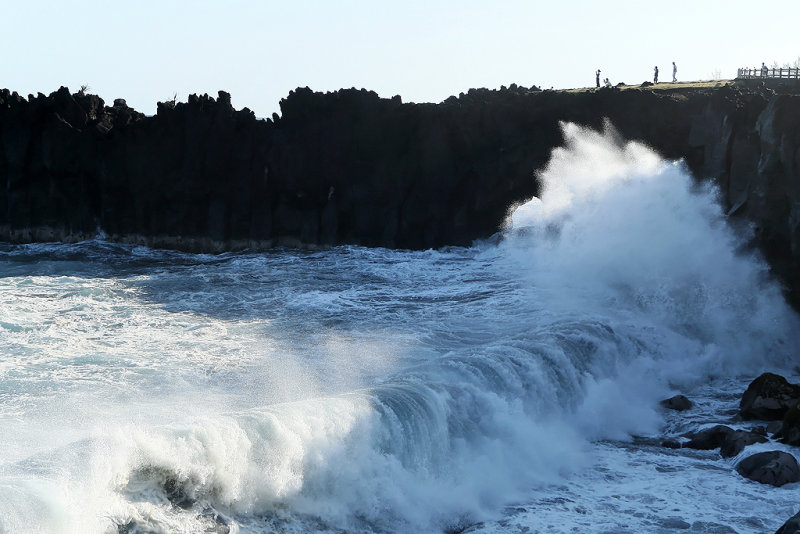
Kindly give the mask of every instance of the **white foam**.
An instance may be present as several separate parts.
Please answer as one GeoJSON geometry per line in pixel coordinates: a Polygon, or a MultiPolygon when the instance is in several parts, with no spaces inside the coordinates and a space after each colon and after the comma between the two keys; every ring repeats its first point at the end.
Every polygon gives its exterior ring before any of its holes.
{"type": "Polygon", "coordinates": [[[674,358],[683,359],[687,341],[696,345],[690,359],[707,360],[708,371],[753,372],[766,361],[787,364],[797,318],[784,302],[777,284],[767,278],[767,267],[755,252],[739,252],[740,246],[749,237],[737,235],[727,225],[711,184],[696,184],[680,162],[665,162],[643,145],[621,142],[610,128],[601,133],[564,124],[565,147],[555,150],[549,165],[538,175],[543,183],[543,196],[519,207],[510,214],[508,225],[511,237],[505,244],[506,253],[525,266],[532,284],[538,286],[549,310],[584,310],[589,316],[610,317],[623,324],[638,324],[677,334],[666,342],[676,344],[674,358]]]}

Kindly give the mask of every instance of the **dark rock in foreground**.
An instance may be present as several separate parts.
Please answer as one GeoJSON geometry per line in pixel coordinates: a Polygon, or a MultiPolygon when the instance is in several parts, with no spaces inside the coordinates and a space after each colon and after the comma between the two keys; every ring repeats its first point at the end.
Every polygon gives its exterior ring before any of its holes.
{"type": "Polygon", "coordinates": [[[782,486],[786,484],[800,481],[800,467],[793,455],[780,451],[769,451],[755,454],[744,459],[737,466],[737,472],[746,478],[765,484],[770,484],[776,486],[782,486]]]}
{"type": "Polygon", "coordinates": [[[788,409],[796,404],[800,394],[800,386],[788,382],[784,377],[771,373],[764,373],[753,381],[744,393],[740,403],[740,414],[745,419],[776,420],[783,419],[788,409]]]}
{"type": "Polygon", "coordinates": [[[758,443],[765,443],[769,440],[759,433],[748,431],[737,430],[727,436],[720,450],[721,457],[728,458],[738,455],[746,446],[758,443]]]}
{"type": "Polygon", "coordinates": [[[800,512],[799,512],[789,519],[777,530],[775,534],[800,534],[800,512]]]}
{"type": "Polygon", "coordinates": [[[796,401],[787,411],[781,424],[779,435],[784,443],[796,446],[800,446],[800,404],[796,401]]]}
{"type": "Polygon", "coordinates": [[[668,399],[662,400],[660,404],[665,408],[677,411],[684,411],[692,408],[693,404],[688,398],[683,395],[676,395],[668,399]]]}
{"type": "Polygon", "coordinates": [[[719,448],[721,456],[726,458],[735,456],[741,452],[746,446],[757,443],[764,443],[769,440],[761,434],[755,432],[739,430],[734,430],[729,427],[722,425],[715,426],[695,433],[688,434],[689,441],[683,445],[683,447],[701,450],[709,450],[719,448]]]}
{"type": "Polygon", "coordinates": [[[684,444],[684,447],[701,450],[710,450],[722,447],[728,437],[735,431],[726,425],[717,425],[716,426],[693,433],[688,434],[684,436],[689,438],[688,442],[684,444]]]}

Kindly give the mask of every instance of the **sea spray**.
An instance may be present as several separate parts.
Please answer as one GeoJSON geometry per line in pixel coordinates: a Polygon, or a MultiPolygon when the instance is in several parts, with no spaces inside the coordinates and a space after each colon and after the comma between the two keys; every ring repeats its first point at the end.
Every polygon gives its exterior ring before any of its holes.
{"type": "Polygon", "coordinates": [[[686,341],[697,345],[693,357],[707,360],[707,373],[721,372],[726,368],[734,372],[757,372],[765,362],[784,365],[794,346],[787,346],[798,319],[781,298],[779,285],[768,278],[768,268],[756,252],[742,248],[750,236],[737,233],[726,224],[713,183],[694,181],[682,163],[665,161],[649,148],[634,142],[622,142],[609,124],[603,133],[563,123],[565,146],[554,150],[549,164],[539,172],[543,194],[513,210],[507,223],[509,237],[504,247],[507,256],[516,256],[532,283],[541,288],[549,309],[582,310],[598,317],[612,316],[617,320],[647,324],[671,333],[677,358],[686,341]]]}

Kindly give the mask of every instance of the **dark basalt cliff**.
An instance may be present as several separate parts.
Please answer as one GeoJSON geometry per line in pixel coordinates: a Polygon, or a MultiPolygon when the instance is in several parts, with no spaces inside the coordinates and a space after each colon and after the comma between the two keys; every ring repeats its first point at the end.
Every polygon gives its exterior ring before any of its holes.
{"type": "Polygon", "coordinates": [[[195,251],[217,251],[250,247],[353,245],[424,248],[466,244],[498,231],[510,205],[538,194],[534,172],[548,161],[550,150],[562,142],[559,120],[600,128],[607,117],[624,138],[644,141],[668,158],[683,158],[697,179],[714,179],[720,186],[723,204],[732,215],[755,224],[758,243],[797,301],[800,292],[800,97],[764,89],[729,86],[714,89],[642,90],[605,89],[585,92],[532,91],[514,86],[499,91],[473,90],[439,104],[403,104],[398,97],[385,100],[366,90],[345,90],[323,94],[299,88],[281,102],[282,117],[259,121],[249,109],[234,111],[228,94],[220,92],[218,98],[191,95],[187,103],[159,103],[157,115],[148,118],[117,100],[110,108],[97,96],[61,90],[25,99],[7,90],[0,91],[0,189],[0,240],[15,242],[63,240],[72,241],[96,236],[100,228],[109,239],[195,251]]]}

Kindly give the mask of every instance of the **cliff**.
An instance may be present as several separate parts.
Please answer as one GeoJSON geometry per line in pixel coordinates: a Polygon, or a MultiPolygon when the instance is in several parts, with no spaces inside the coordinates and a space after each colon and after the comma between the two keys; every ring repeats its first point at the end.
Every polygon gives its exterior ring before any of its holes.
{"type": "Polygon", "coordinates": [[[562,142],[558,121],[571,121],[600,129],[607,117],[625,138],[642,140],[668,158],[683,158],[696,178],[717,180],[730,215],[755,224],[758,242],[777,274],[786,282],[795,304],[800,301],[800,97],[757,87],[603,90],[580,92],[534,91],[513,86],[499,91],[473,90],[439,104],[403,104],[399,97],[385,100],[366,90],[344,90],[323,94],[302,87],[281,101],[281,116],[259,121],[249,109],[234,110],[228,94],[220,92],[218,98],[192,95],[186,103],[159,103],[157,115],[148,118],[119,100],[109,107],[97,96],[61,90],[25,99],[7,90],[0,91],[0,189],[0,240],[18,242],[86,239],[102,230],[109,239],[178,249],[214,252],[245,247],[360,245],[411,248],[464,245],[497,232],[511,204],[538,194],[533,171],[546,163],[551,149],[562,142]]]}

